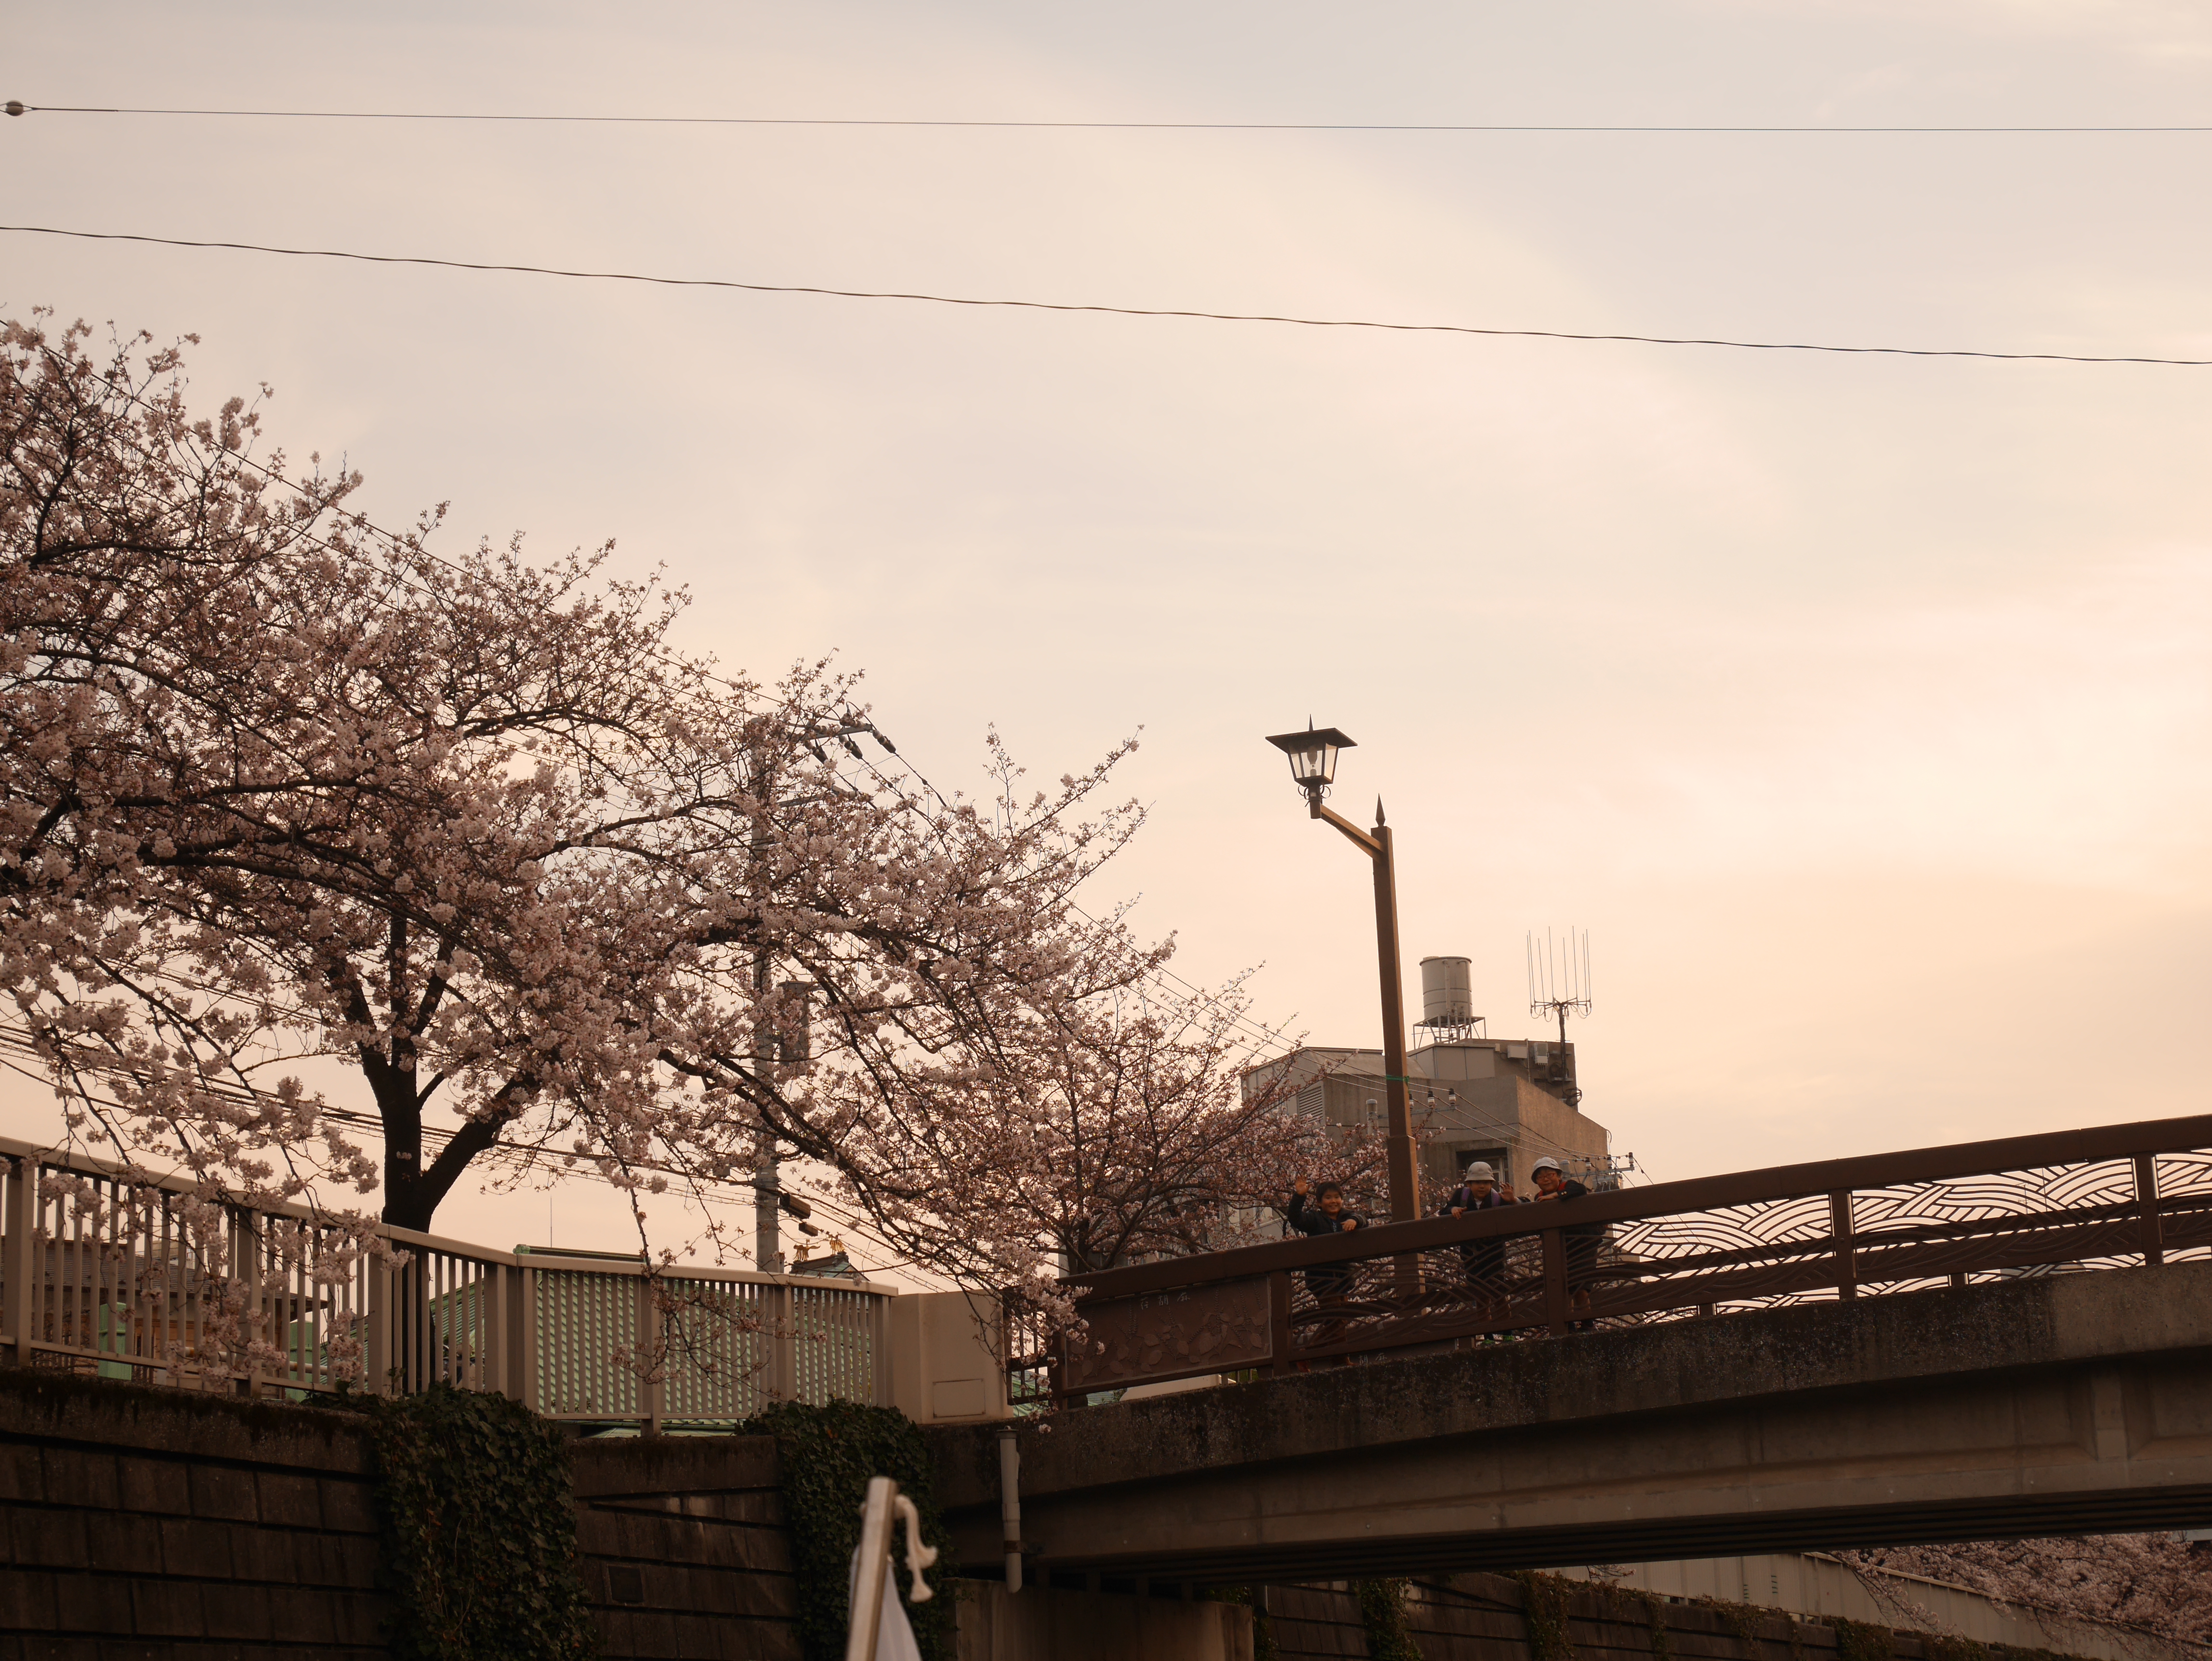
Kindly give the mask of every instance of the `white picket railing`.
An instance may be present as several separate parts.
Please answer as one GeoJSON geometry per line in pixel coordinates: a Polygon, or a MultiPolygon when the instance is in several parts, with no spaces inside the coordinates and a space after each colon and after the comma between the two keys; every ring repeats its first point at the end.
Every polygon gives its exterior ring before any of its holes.
{"type": "Polygon", "coordinates": [[[338,1390],[351,1362],[359,1388],[380,1393],[411,1393],[439,1380],[510,1395],[551,1418],[646,1426],[735,1423],[776,1400],[890,1402],[886,1331],[891,1288],[860,1280],[761,1274],[682,1265],[654,1274],[641,1260],[539,1250],[507,1252],[380,1225],[389,1255],[362,1254],[340,1232],[296,1207],[261,1209],[198,1201],[185,1181],[136,1181],[104,1162],[0,1138],[0,1344],[18,1366],[58,1367],[112,1378],[301,1396],[338,1390]]]}

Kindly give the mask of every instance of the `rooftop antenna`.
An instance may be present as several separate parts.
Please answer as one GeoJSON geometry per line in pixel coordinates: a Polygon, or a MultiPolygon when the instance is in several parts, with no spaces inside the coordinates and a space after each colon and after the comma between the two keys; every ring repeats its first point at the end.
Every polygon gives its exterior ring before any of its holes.
{"type": "Polygon", "coordinates": [[[1565,1030],[1569,1012],[1586,1019],[1592,1008],[1589,943],[1587,929],[1578,933],[1571,927],[1557,937],[1547,927],[1544,941],[1539,944],[1531,930],[1527,938],[1530,1015],[1536,1018],[1556,1017],[1560,1050],[1554,1065],[1565,1085],[1564,1098],[1571,1107],[1578,1107],[1583,1094],[1577,1081],[1565,1030]]]}
{"type": "Polygon", "coordinates": [[[1526,937],[1530,1015],[1534,1018],[1557,1017],[1560,1044],[1566,1044],[1566,1018],[1570,1012],[1587,1019],[1592,1009],[1589,944],[1588,930],[1577,932],[1571,928],[1556,936],[1547,927],[1545,940],[1539,943],[1531,930],[1526,937]]]}

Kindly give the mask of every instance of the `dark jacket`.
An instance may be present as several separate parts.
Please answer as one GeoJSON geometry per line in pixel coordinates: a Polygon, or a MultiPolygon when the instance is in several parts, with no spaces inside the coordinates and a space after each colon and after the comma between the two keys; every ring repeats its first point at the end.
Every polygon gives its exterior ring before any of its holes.
{"type": "Polygon", "coordinates": [[[1515,1203],[1504,1198],[1494,1184],[1487,1195],[1480,1199],[1474,1197],[1469,1184],[1463,1182],[1449,1195],[1438,1208],[1437,1215],[1449,1216],[1455,1206],[1469,1211],[1504,1207],[1515,1203]]]}
{"type": "MultiPolygon", "coordinates": [[[[1601,1221],[1567,1223],[1561,1227],[1562,1236],[1579,1238],[1603,1237],[1607,1230],[1607,1225],[1601,1221]]],[[[1568,1178],[1556,1195],[1550,1197],[1553,1203],[1568,1203],[1589,1195],[1589,1190],[1584,1183],[1568,1178]]]]}
{"type": "MultiPolygon", "coordinates": [[[[1317,1205],[1307,1203],[1307,1196],[1293,1193],[1285,1213],[1290,1226],[1308,1236],[1325,1236],[1342,1232],[1347,1222],[1364,1227],[1364,1222],[1347,1208],[1333,1219],[1317,1205]]],[[[1334,1297],[1349,1290],[1361,1267],[1354,1262],[1317,1266],[1302,1272],[1309,1292],[1317,1298],[1334,1297]]]]}
{"type": "Polygon", "coordinates": [[[1308,1236],[1331,1234],[1342,1232],[1347,1221],[1364,1226],[1364,1221],[1347,1208],[1331,1218],[1317,1203],[1309,1204],[1307,1196],[1292,1193],[1285,1214],[1286,1219],[1291,1227],[1308,1236]]]}

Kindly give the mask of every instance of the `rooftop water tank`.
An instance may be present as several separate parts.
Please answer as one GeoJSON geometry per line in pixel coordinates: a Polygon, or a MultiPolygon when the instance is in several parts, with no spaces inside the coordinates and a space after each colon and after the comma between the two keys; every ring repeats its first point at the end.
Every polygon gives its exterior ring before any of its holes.
{"type": "Polygon", "coordinates": [[[1466,1025],[1474,1020],[1472,1004],[1469,958],[1445,956],[1424,958],[1420,963],[1423,1002],[1423,1025],[1466,1025]]]}

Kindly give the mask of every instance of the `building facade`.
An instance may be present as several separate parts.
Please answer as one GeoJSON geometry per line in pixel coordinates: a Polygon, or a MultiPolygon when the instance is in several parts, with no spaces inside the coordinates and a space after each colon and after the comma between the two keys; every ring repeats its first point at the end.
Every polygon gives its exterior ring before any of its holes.
{"type": "MultiPolygon", "coordinates": [[[[1409,1104],[1425,1188],[1441,1191],[1474,1161],[1486,1161],[1504,1178],[1526,1192],[1534,1160],[1548,1154],[1595,1188],[1591,1177],[1609,1176],[1611,1150],[1608,1129],[1577,1110],[1572,1044],[1468,1037],[1425,1044],[1409,1054],[1409,1104]]],[[[1387,1080],[1378,1050],[1303,1048],[1245,1074],[1247,1095],[1283,1082],[1293,1092],[1285,1107],[1328,1126],[1383,1131],[1387,1080]]]]}

